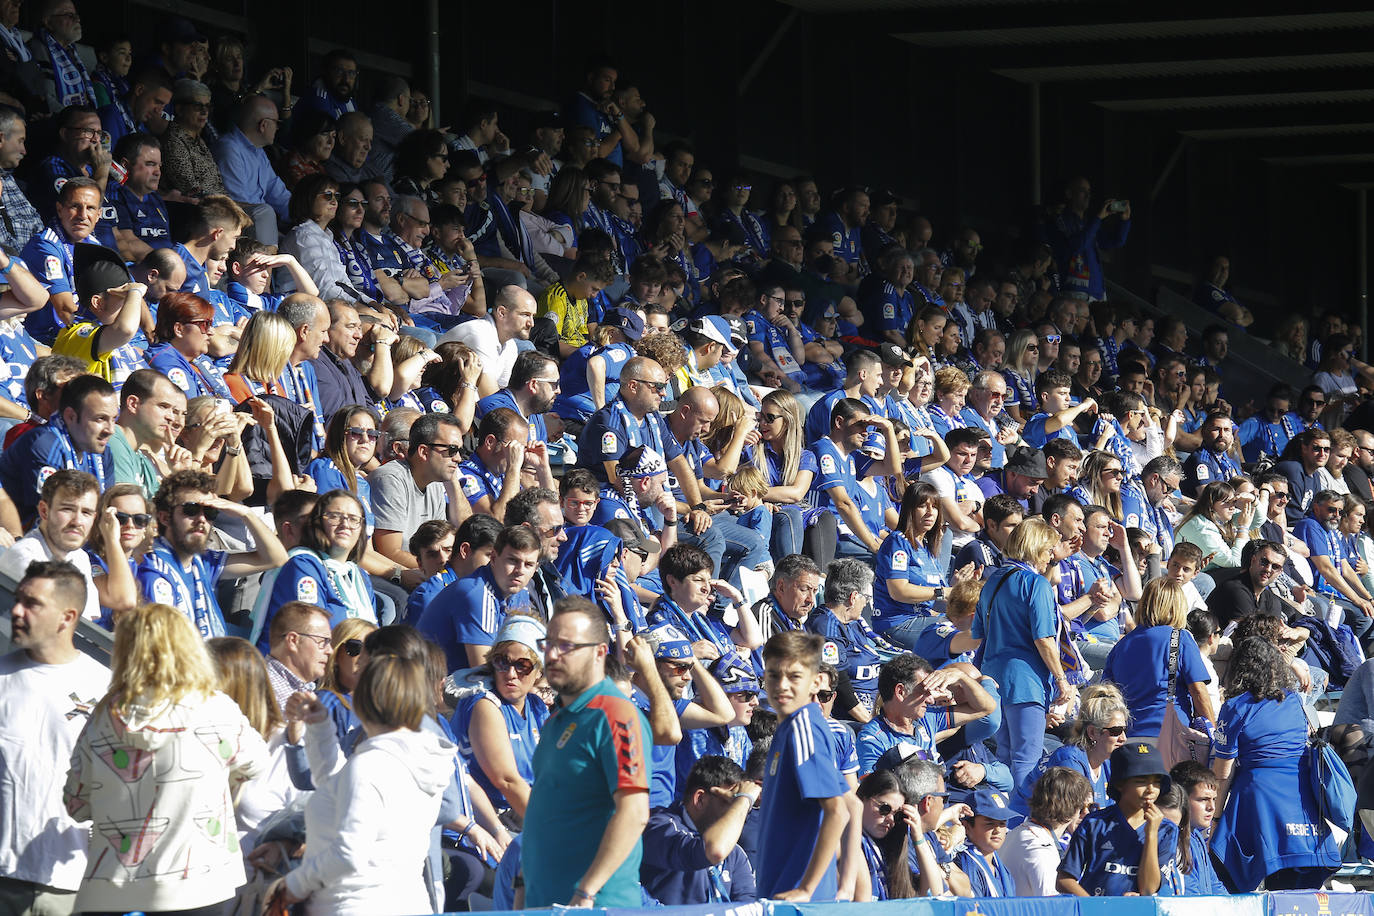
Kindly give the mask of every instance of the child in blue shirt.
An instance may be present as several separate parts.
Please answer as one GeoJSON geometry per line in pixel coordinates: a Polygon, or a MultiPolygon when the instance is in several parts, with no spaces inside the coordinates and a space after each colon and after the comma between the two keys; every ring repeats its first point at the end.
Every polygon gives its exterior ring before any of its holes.
{"type": "Polygon", "coordinates": [[[1173,863],[1178,843],[1178,826],[1166,819],[1156,802],[1173,784],[1157,748],[1143,741],[1131,741],[1114,751],[1110,759],[1112,775],[1109,793],[1117,804],[1089,813],[1075,831],[1061,861],[1056,886],[1060,893],[1082,896],[1123,896],[1131,892],[1143,896],[1159,894],[1173,863]]]}
{"type": "Polygon", "coordinates": [[[972,795],[968,804],[972,812],[962,818],[966,836],[966,847],[955,856],[955,862],[968,877],[973,897],[1016,897],[1015,881],[998,854],[1007,837],[1007,821],[1016,816],[1010,807],[1008,795],[992,789],[980,789],[972,795]]]}

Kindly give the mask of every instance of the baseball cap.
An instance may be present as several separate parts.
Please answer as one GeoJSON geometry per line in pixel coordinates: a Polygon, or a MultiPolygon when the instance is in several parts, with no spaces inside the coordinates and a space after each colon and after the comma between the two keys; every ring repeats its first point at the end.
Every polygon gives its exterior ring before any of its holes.
{"type": "Polygon", "coordinates": [[[870,195],[871,207],[876,208],[886,206],[899,202],[899,198],[891,190],[885,189],[878,189],[870,195]]]}
{"type": "Polygon", "coordinates": [[[674,324],[673,330],[680,332],[685,330],[705,337],[724,346],[729,349],[737,349],[730,344],[729,326],[718,316],[704,316],[683,320],[674,324]]]}
{"type": "Polygon", "coordinates": [[[883,343],[878,346],[878,354],[883,364],[892,367],[906,367],[914,365],[914,359],[908,355],[904,349],[894,343],[883,343]]]}
{"type": "Polygon", "coordinates": [[[1162,778],[1160,789],[1161,795],[1168,792],[1173,785],[1167,768],[1157,747],[1143,741],[1132,741],[1114,750],[1110,758],[1111,766],[1111,783],[1115,785],[1135,777],[1150,776],[1158,776],[1162,778]]]}
{"type": "Polygon", "coordinates": [[[92,296],[101,295],[110,289],[130,282],[130,276],[123,259],[117,252],[97,244],[78,244],[73,246],[73,269],[77,298],[83,306],[88,305],[92,296]]]}
{"type": "Polygon", "coordinates": [[[620,518],[607,520],[605,528],[622,540],[625,549],[650,555],[659,553],[662,547],[657,540],[645,537],[637,523],[628,519],[620,518]]]}
{"type": "Polygon", "coordinates": [[[537,618],[522,614],[513,614],[506,618],[493,639],[493,645],[505,642],[515,642],[528,648],[538,656],[543,656],[538,643],[546,637],[546,625],[537,618]]]}
{"type": "Polygon", "coordinates": [[[1043,452],[1035,447],[1026,446],[1018,449],[1008,457],[1005,467],[1006,471],[1019,474],[1027,477],[1045,479],[1048,475],[1047,468],[1043,452]]]}
{"type": "MultiPolygon", "coordinates": [[[[901,742],[885,751],[875,763],[874,770],[894,770],[907,760],[913,758],[928,761],[934,761],[934,756],[930,752],[919,748],[916,744],[909,742],[901,742]]],[[[947,793],[933,793],[947,796],[947,793]]]]}
{"type": "Polygon", "coordinates": [[[603,318],[604,323],[619,330],[632,341],[637,341],[642,338],[644,327],[644,320],[638,313],[630,309],[622,307],[616,307],[606,311],[603,318]]]}
{"type": "Polygon", "coordinates": [[[752,667],[735,653],[730,652],[720,656],[710,664],[708,669],[720,684],[726,693],[759,692],[760,688],[759,682],[752,667]]]}
{"type": "Polygon", "coordinates": [[[1009,806],[1009,799],[1006,794],[996,790],[984,788],[976,791],[968,798],[966,802],[972,810],[973,814],[987,817],[994,820],[1007,821],[1018,816],[1009,806]]]}
{"type": "Polygon", "coordinates": [[[737,350],[745,345],[748,341],[748,333],[745,321],[737,316],[714,316],[727,328],[732,347],[737,350]]]}
{"type": "Polygon", "coordinates": [[[670,624],[661,624],[643,632],[644,637],[651,647],[656,659],[669,660],[682,660],[691,659],[693,655],[691,643],[682,632],[670,624]]]}
{"type": "Polygon", "coordinates": [[[667,467],[663,456],[653,449],[646,446],[630,448],[624,453],[617,464],[617,470],[620,475],[633,478],[640,478],[649,477],[659,473],[666,473],[667,467]]]}

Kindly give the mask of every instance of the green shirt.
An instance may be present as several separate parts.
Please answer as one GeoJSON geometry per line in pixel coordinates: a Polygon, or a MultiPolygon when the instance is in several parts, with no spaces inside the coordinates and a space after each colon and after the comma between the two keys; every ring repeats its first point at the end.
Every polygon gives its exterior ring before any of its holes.
{"type": "Polygon", "coordinates": [[[151,498],[155,495],[160,484],[160,477],[154,464],[147,456],[133,449],[129,444],[122,429],[118,428],[108,441],[107,447],[111,453],[115,483],[129,483],[142,485],[146,497],[151,498]]]}
{"type": "MultiPolygon", "coordinates": [[[[648,750],[652,743],[650,727],[642,712],[607,678],[588,689],[571,704],[558,710],[544,725],[533,759],[534,781],[524,822],[522,862],[525,878],[527,909],[570,903],[574,887],[592,863],[614,809],[614,794],[621,789],[648,792],[651,778],[648,750]]],[[[644,900],[638,883],[643,841],[637,839],[634,849],[595,896],[596,907],[639,907],[644,900]]]]}

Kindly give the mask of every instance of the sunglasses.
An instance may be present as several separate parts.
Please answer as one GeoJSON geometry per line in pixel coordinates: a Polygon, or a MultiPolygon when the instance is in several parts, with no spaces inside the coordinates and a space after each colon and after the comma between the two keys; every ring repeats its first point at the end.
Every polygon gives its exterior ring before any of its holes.
{"type": "Polygon", "coordinates": [[[179,507],[185,517],[190,518],[198,518],[203,516],[207,520],[212,522],[216,520],[220,514],[220,510],[216,507],[196,502],[187,502],[180,505],[179,507]]]}
{"type": "Polygon", "coordinates": [[[1121,725],[1119,726],[1105,727],[1099,728],[1099,731],[1106,735],[1114,737],[1121,736],[1126,733],[1126,726],[1121,725]]]}
{"type": "Polygon", "coordinates": [[[1043,339],[1048,343],[1059,343],[1061,340],[1061,335],[1055,334],[1047,334],[1049,335],[1044,335],[1043,339]]]}
{"type": "Polygon", "coordinates": [[[118,522],[121,526],[130,524],[131,522],[137,527],[141,528],[147,526],[153,517],[149,514],[143,513],[138,513],[132,514],[116,511],[115,515],[118,522]]]}
{"type": "Polygon", "coordinates": [[[427,446],[431,449],[449,457],[454,457],[461,451],[461,445],[455,444],[428,443],[427,446]]]}
{"type": "Polygon", "coordinates": [[[534,671],[536,662],[527,658],[521,658],[513,659],[505,655],[496,655],[491,658],[491,663],[494,670],[502,672],[513,670],[521,677],[526,677],[534,671]]]}
{"type": "Polygon", "coordinates": [[[831,689],[829,690],[819,690],[816,695],[818,703],[829,703],[835,696],[835,691],[831,689]]]}
{"type": "Polygon", "coordinates": [[[363,647],[363,640],[354,638],[346,640],[342,643],[341,648],[345,654],[352,658],[359,657],[363,647]]]}
{"type": "Polygon", "coordinates": [[[892,805],[885,803],[878,803],[875,807],[876,813],[881,817],[885,817],[891,815],[896,810],[892,805]]]}
{"type": "Polygon", "coordinates": [[[346,431],[349,436],[357,439],[361,439],[365,438],[372,441],[377,441],[380,435],[379,431],[375,429],[358,427],[348,427],[346,431]]]}
{"type": "Polygon", "coordinates": [[[770,424],[779,420],[783,419],[783,415],[771,413],[760,413],[759,418],[762,422],[770,424]]]}
{"type": "Polygon", "coordinates": [[[659,382],[643,379],[630,379],[642,385],[652,387],[656,393],[663,394],[666,390],[668,386],[668,382],[659,382]]]}
{"type": "Polygon", "coordinates": [[[196,320],[189,320],[180,323],[198,327],[204,333],[209,333],[212,325],[212,319],[200,319],[196,320]]]}
{"type": "Polygon", "coordinates": [[[671,669],[676,674],[680,675],[689,672],[693,666],[691,663],[681,663],[665,660],[659,660],[664,664],[671,669]]]}
{"type": "Polygon", "coordinates": [[[340,197],[340,193],[336,190],[327,190],[319,193],[318,196],[327,201],[334,202],[338,201],[340,197]]]}
{"type": "Polygon", "coordinates": [[[740,691],[730,694],[731,698],[744,703],[749,703],[757,700],[758,694],[753,691],[740,691]]]}

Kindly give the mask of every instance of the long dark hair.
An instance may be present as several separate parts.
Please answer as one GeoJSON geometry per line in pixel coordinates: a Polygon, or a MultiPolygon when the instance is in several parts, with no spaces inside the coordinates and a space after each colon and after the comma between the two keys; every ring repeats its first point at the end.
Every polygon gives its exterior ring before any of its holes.
{"type": "Polygon", "coordinates": [[[920,481],[909,485],[902,497],[897,528],[914,545],[919,542],[914,532],[914,517],[916,509],[928,502],[933,502],[937,510],[935,522],[920,541],[932,554],[938,554],[943,528],[945,523],[944,514],[938,491],[931,483],[920,481]]]}
{"type": "MultiPolygon", "coordinates": [[[[381,419],[377,412],[369,406],[353,404],[336,410],[332,417],[326,434],[325,453],[338,467],[344,478],[346,488],[353,494],[357,495],[357,478],[359,469],[353,466],[344,447],[348,428],[352,423],[355,416],[362,414],[369,415],[380,434],[381,419]]],[[[376,441],[380,442],[380,435],[376,441]]]]}
{"type": "MultiPolygon", "coordinates": [[[[908,826],[903,817],[897,817],[886,836],[874,841],[882,854],[886,873],[889,899],[899,899],[914,898],[916,894],[912,879],[908,856],[908,826]]],[[[872,797],[895,792],[904,796],[900,780],[891,770],[875,770],[859,782],[856,792],[858,798],[865,802],[872,797]]],[[[914,826],[920,830],[920,824],[914,826]]]]}
{"type": "Polygon", "coordinates": [[[1224,683],[1225,697],[1232,698],[1249,693],[1257,700],[1281,700],[1294,685],[1295,679],[1281,651],[1259,637],[1248,637],[1239,642],[1232,654],[1224,683]]]}
{"type": "Polygon", "coordinates": [[[329,543],[324,531],[324,514],[328,511],[333,511],[330,507],[333,502],[344,499],[356,506],[359,514],[365,518],[358,528],[358,538],[345,559],[352,563],[359,563],[366,551],[368,540],[364,507],[356,494],[344,489],[335,489],[320,495],[301,532],[300,546],[328,555],[329,543]]]}

